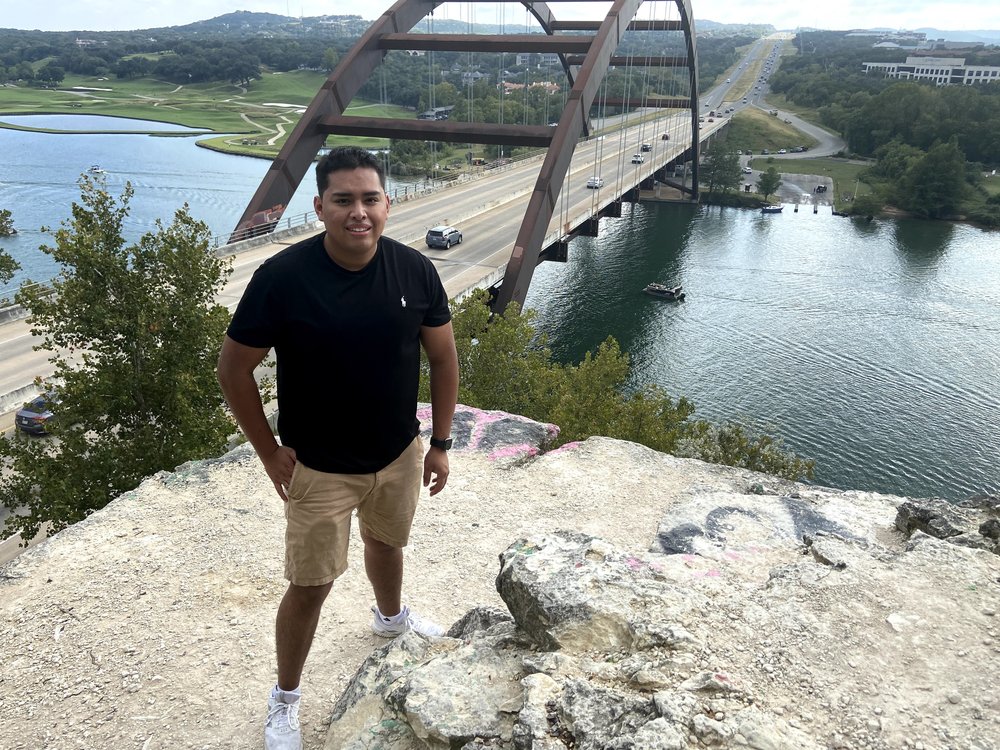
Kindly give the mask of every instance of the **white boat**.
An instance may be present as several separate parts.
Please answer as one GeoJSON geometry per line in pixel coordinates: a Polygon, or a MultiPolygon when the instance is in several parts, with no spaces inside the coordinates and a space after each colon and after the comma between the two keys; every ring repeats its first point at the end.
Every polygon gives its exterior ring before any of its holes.
{"type": "Polygon", "coordinates": [[[103,169],[100,165],[95,164],[89,168],[88,172],[92,174],[103,174],[107,173],[107,170],[103,169]]]}
{"type": "Polygon", "coordinates": [[[669,287],[655,282],[651,282],[645,287],[643,291],[651,296],[670,301],[683,301],[685,298],[685,294],[682,289],[682,286],[669,287]]]}

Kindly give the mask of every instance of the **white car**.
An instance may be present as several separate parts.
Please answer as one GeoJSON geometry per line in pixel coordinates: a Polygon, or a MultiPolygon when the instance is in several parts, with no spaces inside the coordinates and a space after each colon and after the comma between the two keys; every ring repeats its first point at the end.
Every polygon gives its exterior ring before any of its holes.
{"type": "Polygon", "coordinates": [[[631,159],[631,163],[635,164],[639,164],[644,163],[644,158],[641,153],[635,153],[631,159]]]}
{"type": "Polygon", "coordinates": [[[595,189],[603,187],[604,183],[603,179],[599,177],[593,177],[588,179],[586,187],[591,189],[595,189]]]}
{"type": "Polygon", "coordinates": [[[744,174],[752,174],[752,168],[748,166],[747,166],[742,169],[744,174]]]}

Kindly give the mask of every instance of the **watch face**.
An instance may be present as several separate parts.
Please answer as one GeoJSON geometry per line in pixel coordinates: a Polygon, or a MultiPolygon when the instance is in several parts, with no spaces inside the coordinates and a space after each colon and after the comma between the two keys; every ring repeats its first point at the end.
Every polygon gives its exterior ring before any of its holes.
{"type": "Polygon", "coordinates": [[[451,449],[453,440],[452,438],[442,439],[438,439],[433,437],[429,440],[432,447],[438,448],[446,451],[451,449]]]}

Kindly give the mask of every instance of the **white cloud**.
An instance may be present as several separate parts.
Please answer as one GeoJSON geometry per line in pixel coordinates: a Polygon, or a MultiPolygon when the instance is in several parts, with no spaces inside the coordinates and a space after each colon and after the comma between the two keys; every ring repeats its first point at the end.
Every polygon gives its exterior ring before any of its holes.
{"type": "MultiPolygon", "coordinates": [[[[179,3],[174,0],[144,0],[140,2],[123,2],[119,0],[48,0],[44,4],[6,1],[0,25],[14,28],[52,30],[127,30],[185,24],[240,10],[299,16],[354,14],[372,20],[390,8],[393,0],[362,4],[349,0],[202,0],[192,3],[179,3]]],[[[964,0],[833,0],[821,3],[798,0],[768,0],[762,3],[743,0],[691,0],[696,19],[733,23],[770,23],[781,29],[793,29],[800,26],[838,29],[864,27],[966,29],[1000,29],[1000,3],[964,0]]],[[[508,4],[502,12],[481,4],[449,3],[436,10],[436,16],[467,19],[473,11],[479,19],[516,25],[525,23],[524,8],[508,4]]],[[[611,3],[552,3],[553,11],[560,18],[601,18],[611,3]]],[[[660,11],[655,10],[652,17],[660,17],[660,11]]],[[[639,11],[644,16],[648,12],[645,7],[639,11]]]]}

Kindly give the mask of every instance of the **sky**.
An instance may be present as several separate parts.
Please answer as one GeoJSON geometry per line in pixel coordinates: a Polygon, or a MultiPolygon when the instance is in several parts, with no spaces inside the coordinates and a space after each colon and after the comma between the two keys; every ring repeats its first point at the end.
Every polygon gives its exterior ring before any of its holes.
{"type": "MultiPolygon", "coordinates": [[[[197,0],[193,3],[174,0],[48,0],[40,4],[15,0],[4,0],[0,27],[57,31],[82,30],[130,30],[181,25],[241,10],[296,16],[355,14],[373,20],[390,7],[394,0],[381,0],[360,4],[354,0],[197,0]]],[[[804,27],[833,29],[885,27],[896,29],[934,28],[946,30],[1000,30],[1000,2],[992,0],[827,0],[821,3],[796,0],[691,0],[696,20],[708,20],[727,23],[770,23],[780,30],[804,27]]],[[[607,13],[602,3],[552,3],[556,18],[600,19],[607,13]]],[[[467,3],[449,3],[437,11],[440,17],[468,19],[469,8],[476,8],[482,22],[496,22],[502,19],[493,7],[467,3]]],[[[524,12],[508,4],[503,23],[524,23],[524,12]]],[[[640,17],[676,18],[676,11],[666,16],[655,11],[649,16],[648,3],[639,12],[640,17]]]]}

